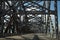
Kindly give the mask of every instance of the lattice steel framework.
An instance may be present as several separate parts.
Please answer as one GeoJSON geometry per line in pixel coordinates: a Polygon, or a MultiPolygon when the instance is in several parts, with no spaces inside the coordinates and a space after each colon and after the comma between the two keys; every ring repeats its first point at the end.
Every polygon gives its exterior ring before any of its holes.
{"type": "MultiPolygon", "coordinates": [[[[28,20],[30,19],[33,18],[34,21],[35,19],[39,19],[39,21],[38,22],[40,22],[40,24],[39,23],[37,23],[41,28],[40,29],[46,28],[44,29],[45,31],[42,31],[43,32],[47,33],[48,32],[48,30],[50,31],[50,26],[53,27],[51,26],[52,24],[50,25],[51,22],[53,22],[51,20],[52,17],[50,15],[54,15],[55,18],[55,28],[56,28],[56,35],[58,36],[58,13],[57,13],[57,0],[54,0],[54,10],[49,9],[51,8],[51,0],[50,1],[46,1],[46,0],[18,0],[17,2],[16,0],[11,1],[11,0],[6,0],[6,1],[4,1],[2,0],[2,1],[0,1],[0,34],[4,35],[4,34],[10,34],[10,35],[15,33],[15,34],[18,34],[18,33],[21,34],[21,33],[29,33],[29,32],[33,32],[33,31],[30,31],[29,27],[30,28],[29,26],[30,26],[35,23],[36,24],[36,22],[32,22],[29,24],[29,21],[28,20]],[[41,17],[38,18],[37,15],[40,15],[41,17]],[[43,4],[41,5],[41,4],[43,4]],[[28,16],[28,15],[30,15],[28,16]],[[48,16],[46,17],[46,16],[48,16]],[[24,17],[22,18],[22,17],[24,17]],[[22,20],[24,20],[22,21],[22,20]],[[40,18],[40,19],[39,18],[40,18]]],[[[41,30],[40,31],[41,31],[41,30]]]]}

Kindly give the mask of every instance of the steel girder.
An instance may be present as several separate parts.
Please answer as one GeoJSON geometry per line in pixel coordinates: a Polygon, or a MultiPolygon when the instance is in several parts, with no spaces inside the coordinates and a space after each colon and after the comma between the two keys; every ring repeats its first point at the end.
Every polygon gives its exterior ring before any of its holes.
{"type": "MultiPolygon", "coordinates": [[[[55,26],[56,27],[56,37],[58,33],[58,15],[57,15],[58,13],[57,13],[57,0],[54,1],[55,6],[54,7],[55,7],[55,10],[50,10],[50,4],[52,3],[49,0],[48,5],[46,5],[47,3],[45,3],[46,1],[43,1],[44,2],[43,5],[39,4],[40,2],[42,2],[42,0],[35,0],[35,1],[29,0],[27,1],[27,0],[19,0],[19,1],[16,1],[14,0],[14,1],[11,1],[10,0],[8,1],[8,0],[4,1],[4,0],[0,1],[1,4],[0,4],[0,19],[1,19],[1,21],[3,20],[4,21],[4,17],[6,15],[10,16],[10,18],[9,18],[10,21],[9,20],[7,24],[3,22],[0,22],[2,26],[2,29],[1,29],[1,35],[3,33],[4,34],[4,33],[8,33],[9,30],[9,33],[10,33],[10,30],[13,31],[13,33],[18,33],[19,32],[19,29],[18,28],[20,28],[18,26],[20,22],[20,24],[22,24],[21,21],[16,21],[19,20],[19,17],[17,16],[19,13],[20,15],[25,15],[24,17],[25,17],[24,22],[23,22],[26,28],[28,24],[28,17],[27,16],[28,14],[32,14],[35,15],[36,13],[38,15],[40,14],[40,15],[48,15],[48,19],[47,19],[47,22],[45,24],[48,24],[46,25],[46,33],[47,33],[47,30],[48,28],[47,27],[50,27],[50,25],[49,24],[51,23],[49,21],[50,19],[49,19],[51,14],[55,15],[55,23],[56,25],[55,26]],[[4,26],[5,24],[7,25],[7,29],[6,30],[4,29],[4,26]],[[5,32],[2,31],[5,30],[5,32]],[[47,13],[46,11],[48,11],[47,13]],[[12,27],[10,27],[11,25],[12,27]],[[15,24],[18,24],[18,25],[15,24]],[[46,7],[46,6],[48,6],[46,7]],[[31,8],[31,7],[33,7],[31,8]],[[18,19],[16,20],[16,19],[18,19]],[[34,8],[35,7],[35,8],[34,8]],[[28,10],[29,9],[29,10],[28,10]],[[36,10],[37,9],[37,10],[36,10]]],[[[46,19],[46,16],[44,18],[46,19]]],[[[40,23],[43,24],[43,22],[40,23]]],[[[20,16],[20,17],[22,17],[20,16]]],[[[43,17],[43,16],[42,16],[43,17]]],[[[43,19],[43,18],[42,19],[43,19]]],[[[21,25],[20,25],[21,26],[21,25]]]]}

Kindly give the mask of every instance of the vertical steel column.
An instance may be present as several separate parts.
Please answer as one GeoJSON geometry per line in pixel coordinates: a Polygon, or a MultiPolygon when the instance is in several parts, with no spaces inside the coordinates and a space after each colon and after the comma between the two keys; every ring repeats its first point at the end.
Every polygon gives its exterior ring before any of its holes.
{"type": "Polygon", "coordinates": [[[48,31],[48,29],[50,25],[49,19],[50,15],[50,11],[49,11],[50,9],[50,1],[46,1],[46,8],[48,8],[49,10],[47,10],[48,14],[47,19],[46,30],[46,34],[48,31]]]}
{"type": "MultiPolygon", "coordinates": [[[[3,26],[1,19],[1,15],[0,16],[0,33],[3,33],[2,29],[3,30],[2,26],[3,26]]],[[[0,14],[1,14],[2,8],[2,1],[0,1],[0,14]]]]}
{"type": "MultiPolygon", "coordinates": [[[[44,31],[45,29],[44,33],[46,34],[47,32],[46,21],[46,13],[44,16],[45,20],[44,18],[45,23],[44,21],[45,25],[44,23],[45,27],[44,25],[45,28],[44,31]]],[[[43,6],[46,7],[46,0],[44,0],[44,2],[43,6]]],[[[46,11],[46,9],[43,9],[44,14],[46,11]]]]}
{"type": "MultiPolygon", "coordinates": [[[[2,12],[1,10],[2,14],[6,11],[4,11],[5,7],[5,5],[4,1],[1,1],[1,6],[2,12]]],[[[3,32],[4,28],[4,24],[2,19],[2,29],[1,33],[4,34],[3,32]]],[[[1,18],[2,18],[2,17],[1,16],[1,18]]]]}
{"type": "Polygon", "coordinates": [[[24,8],[25,16],[25,26],[23,27],[23,31],[25,34],[28,30],[28,26],[27,25],[28,19],[27,15],[26,8],[23,3],[23,0],[22,2],[22,7],[24,8]]]}
{"type": "Polygon", "coordinates": [[[57,0],[54,1],[55,13],[55,21],[56,33],[56,38],[58,38],[58,17],[57,6],[57,0]]]}
{"type": "Polygon", "coordinates": [[[50,32],[50,10],[49,12],[50,8],[50,1],[52,0],[49,0],[48,3],[48,10],[49,8],[48,13],[48,25],[47,25],[49,29],[48,30],[49,34],[50,32]]]}

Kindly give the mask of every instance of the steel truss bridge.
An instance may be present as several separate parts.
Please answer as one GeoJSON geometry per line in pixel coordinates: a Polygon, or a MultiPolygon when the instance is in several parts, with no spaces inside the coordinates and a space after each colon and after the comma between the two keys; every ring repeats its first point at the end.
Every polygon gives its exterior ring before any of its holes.
{"type": "Polygon", "coordinates": [[[17,34],[21,34],[34,33],[38,32],[39,33],[43,33],[47,34],[48,33],[52,33],[52,32],[57,35],[55,36],[58,37],[58,19],[57,6],[57,0],[52,1],[50,0],[49,1],[45,0],[12,0],[14,1],[10,0],[1,0],[0,3],[0,32],[1,36],[3,36],[7,34],[8,35],[17,34]],[[52,7],[55,9],[50,8],[52,7]],[[53,5],[53,6],[50,5],[54,4],[53,5]],[[53,16],[53,17],[52,18],[52,16],[53,16]]]}

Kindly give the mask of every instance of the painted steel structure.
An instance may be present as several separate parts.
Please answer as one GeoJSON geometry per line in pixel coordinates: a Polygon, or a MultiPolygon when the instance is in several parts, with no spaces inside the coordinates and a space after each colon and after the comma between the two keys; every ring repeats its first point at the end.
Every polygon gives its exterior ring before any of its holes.
{"type": "MultiPolygon", "coordinates": [[[[54,2],[54,10],[51,10],[51,0],[47,1],[46,0],[17,0],[17,1],[16,0],[13,0],[13,1],[12,0],[7,0],[5,1],[5,0],[2,0],[0,1],[0,34],[2,34],[4,36],[5,34],[8,34],[9,35],[10,34],[11,35],[11,34],[32,33],[34,31],[30,30],[30,27],[29,26],[31,26],[33,23],[35,26],[36,24],[34,24],[34,23],[37,23],[39,26],[40,27],[40,30],[42,33],[46,33],[47,34],[48,33],[48,30],[50,32],[50,27],[54,28],[52,26],[53,26],[53,23],[52,24],[50,24],[52,22],[51,19],[52,18],[51,15],[54,15],[55,18],[54,19],[55,19],[55,22],[54,22],[55,23],[55,27],[56,29],[55,30],[56,30],[56,35],[58,37],[58,13],[57,13],[57,0],[52,1],[54,2]],[[37,19],[39,19],[40,21],[36,22],[37,19]],[[41,15],[39,17],[36,16],[41,15]],[[31,21],[32,19],[33,21],[31,21]],[[34,22],[34,20],[36,21],[34,22]],[[42,3],[40,4],[40,3],[42,3]],[[38,22],[40,22],[38,23],[38,22]],[[31,23],[29,24],[29,23],[31,23]],[[42,5],[41,4],[42,4],[42,5]],[[40,19],[39,19],[40,18],[40,19]],[[30,21],[29,20],[30,20],[30,21]],[[40,24],[39,24],[40,23],[40,24]],[[43,31],[42,31],[43,30],[43,31]]],[[[36,31],[36,30],[35,30],[36,31]]]]}

